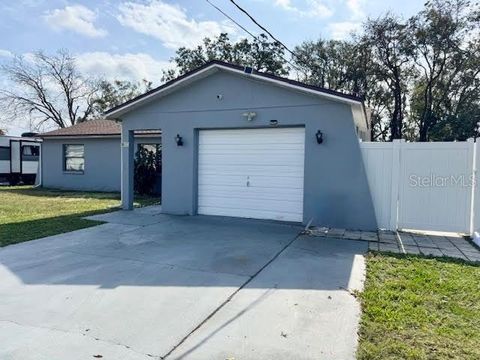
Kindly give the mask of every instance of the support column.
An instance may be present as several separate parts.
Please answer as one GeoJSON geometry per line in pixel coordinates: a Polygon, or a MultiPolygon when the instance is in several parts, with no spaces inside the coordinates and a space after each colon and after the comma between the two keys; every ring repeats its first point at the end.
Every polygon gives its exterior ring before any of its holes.
{"type": "Polygon", "coordinates": [[[133,210],[134,190],[134,131],[124,129],[122,123],[121,144],[121,196],[122,208],[125,210],[133,210]]]}

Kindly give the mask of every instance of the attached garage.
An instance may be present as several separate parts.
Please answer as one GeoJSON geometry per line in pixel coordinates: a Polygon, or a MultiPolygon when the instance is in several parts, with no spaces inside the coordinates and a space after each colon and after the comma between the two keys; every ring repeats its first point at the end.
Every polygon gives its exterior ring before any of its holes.
{"type": "Polygon", "coordinates": [[[198,214],[217,215],[302,222],[303,218],[303,203],[305,130],[302,126],[293,128],[214,130],[200,130],[198,146],[198,214]]]}
{"type": "Polygon", "coordinates": [[[134,132],[144,130],[157,130],[162,132],[162,211],[169,214],[186,215],[210,215],[275,220],[362,230],[377,229],[374,210],[359,145],[359,139],[368,141],[370,131],[362,99],[355,96],[344,94],[222,62],[214,61],[106,112],[107,118],[122,124],[122,202],[124,209],[131,209],[133,202],[133,172],[134,132]]]}

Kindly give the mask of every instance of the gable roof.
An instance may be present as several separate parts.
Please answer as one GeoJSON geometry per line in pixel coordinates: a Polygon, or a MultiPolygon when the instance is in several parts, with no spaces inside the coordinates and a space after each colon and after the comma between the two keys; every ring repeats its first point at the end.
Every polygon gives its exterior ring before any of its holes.
{"type": "Polygon", "coordinates": [[[82,122],[66,128],[62,128],[44,133],[38,135],[43,138],[52,137],[56,137],[60,136],[64,137],[73,136],[119,136],[121,133],[121,127],[119,123],[115,121],[109,120],[100,119],[96,120],[93,120],[82,122]]]}
{"type": "Polygon", "coordinates": [[[113,119],[145,103],[163,95],[169,94],[179,87],[187,85],[196,80],[207,76],[219,70],[222,70],[261,80],[292,89],[314,94],[334,100],[352,104],[363,105],[363,99],[357,96],[306,84],[301,82],[278,76],[253,70],[247,73],[245,67],[240,66],[216,60],[213,60],[196,69],[195,69],[164,84],[109,110],[104,114],[106,118],[113,119]]]}

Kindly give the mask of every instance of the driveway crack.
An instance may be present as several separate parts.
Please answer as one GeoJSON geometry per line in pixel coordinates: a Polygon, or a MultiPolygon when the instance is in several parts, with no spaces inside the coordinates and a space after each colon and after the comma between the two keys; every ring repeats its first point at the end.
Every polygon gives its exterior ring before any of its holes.
{"type": "Polygon", "coordinates": [[[279,251],[275,253],[273,257],[268,261],[256,272],[251,276],[238,288],[231,294],[217,307],[208,315],[195,327],[170,349],[167,353],[160,357],[163,360],[167,358],[179,347],[192,335],[204,325],[224,307],[244,288],[254,279],[266,268],[272,263],[288,248],[303,234],[299,233],[290,241],[283,247],[279,251]]]}

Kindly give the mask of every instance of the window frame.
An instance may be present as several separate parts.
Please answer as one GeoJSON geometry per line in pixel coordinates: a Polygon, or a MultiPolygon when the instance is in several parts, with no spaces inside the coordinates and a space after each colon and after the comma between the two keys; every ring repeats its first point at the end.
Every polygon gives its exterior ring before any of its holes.
{"type": "Polygon", "coordinates": [[[63,144],[63,170],[65,173],[74,174],[84,174],[85,168],[85,145],[83,144],[63,144]],[[83,159],[83,165],[84,169],[82,170],[75,170],[67,169],[67,159],[83,159]],[[83,150],[83,156],[67,156],[67,147],[69,146],[82,146],[83,150]]]}

